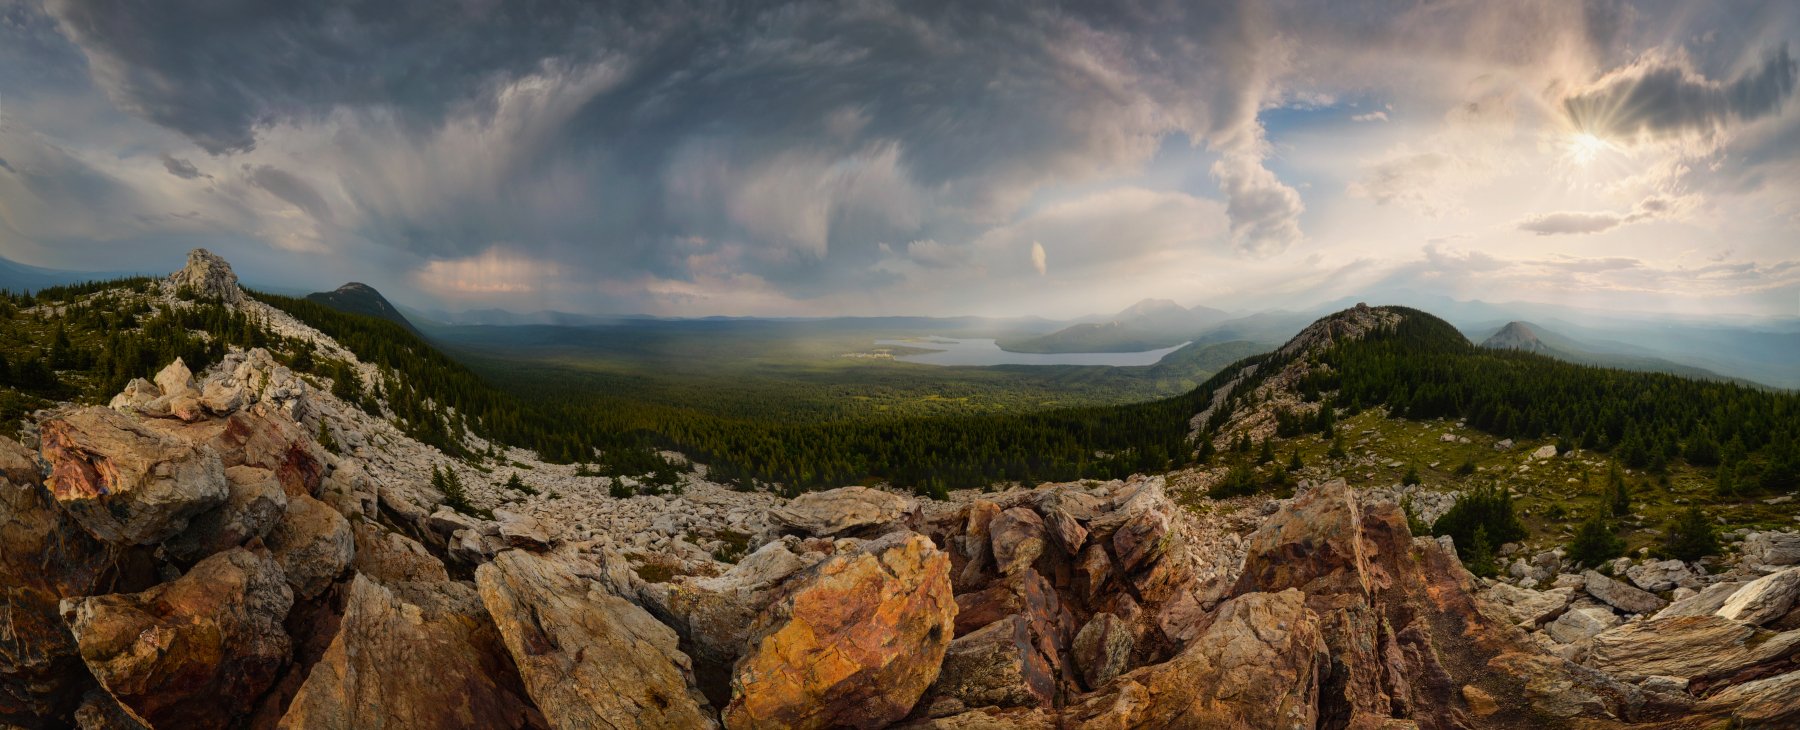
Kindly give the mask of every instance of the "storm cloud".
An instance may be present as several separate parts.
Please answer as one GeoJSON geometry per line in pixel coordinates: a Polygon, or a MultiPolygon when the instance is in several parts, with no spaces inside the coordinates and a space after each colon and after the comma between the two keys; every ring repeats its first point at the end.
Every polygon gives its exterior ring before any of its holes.
{"type": "Polygon", "coordinates": [[[1765,54],[1762,61],[1728,81],[1712,80],[1698,72],[1685,57],[1663,53],[1648,54],[1636,62],[1604,76],[1585,89],[1568,97],[1563,103],[1566,112],[1577,129],[1611,137],[1660,136],[1692,132],[1707,133],[1734,123],[1765,117],[1777,111],[1794,92],[1797,65],[1785,44],[1765,54]]]}
{"type": "MultiPolygon", "coordinates": [[[[348,276],[441,305],[670,313],[875,312],[929,305],[944,313],[1088,306],[1069,293],[1093,291],[1096,310],[1146,297],[1229,297],[1258,281],[1323,281],[1336,272],[1412,265],[1422,242],[1447,236],[1499,246],[1600,241],[1573,236],[1671,216],[1640,209],[1637,201],[1684,196],[1713,203],[1694,181],[1744,171],[1724,145],[1581,181],[1546,155],[1572,125],[1613,136],[1674,136],[1742,126],[1767,153],[1732,181],[1738,191],[1760,191],[1800,175],[1780,140],[1793,138],[1793,13],[1770,1],[1761,45],[1696,40],[1732,19],[1708,6],[1658,27],[1630,0],[1427,3],[1398,0],[1067,3],[756,0],[433,2],[429,0],[282,2],[31,0],[0,5],[0,149],[14,173],[0,172],[0,254],[65,264],[127,251],[149,266],[198,243],[257,261],[332,261],[330,272],[268,263],[268,275],[348,276]]],[[[1790,237],[1760,230],[1736,249],[1754,257],[1790,237]]],[[[1484,274],[1475,259],[1426,273],[1444,278],[1484,274]]]]}

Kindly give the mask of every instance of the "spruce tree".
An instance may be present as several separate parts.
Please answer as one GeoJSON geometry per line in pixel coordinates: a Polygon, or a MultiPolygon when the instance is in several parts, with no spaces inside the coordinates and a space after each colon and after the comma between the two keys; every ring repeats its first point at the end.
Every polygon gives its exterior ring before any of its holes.
{"type": "Polygon", "coordinates": [[[1699,508],[1690,506],[1675,517],[1667,526],[1663,549],[1663,554],[1688,563],[1706,556],[1719,554],[1720,546],[1713,525],[1699,508]]]}

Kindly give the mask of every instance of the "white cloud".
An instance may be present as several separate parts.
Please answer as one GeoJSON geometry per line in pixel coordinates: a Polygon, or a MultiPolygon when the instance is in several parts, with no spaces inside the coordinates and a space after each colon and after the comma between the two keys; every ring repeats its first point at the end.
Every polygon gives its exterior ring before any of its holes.
{"type": "Polygon", "coordinates": [[[1030,257],[1033,268],[1039,276],[1047,275],[1047,262],[1045,249],[1040,242],[1032,241],[1030,251],[1030,257]]]}

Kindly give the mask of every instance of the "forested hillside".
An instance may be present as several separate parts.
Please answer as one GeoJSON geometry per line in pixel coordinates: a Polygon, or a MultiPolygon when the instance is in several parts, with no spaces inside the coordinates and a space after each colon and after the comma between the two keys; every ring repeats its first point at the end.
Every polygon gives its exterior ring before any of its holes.
{"type": "MultiPolygon", "coordinates": [[[[1676,460],[1719,470],[1734,488],[1786,492],[1799,480],[1800,397],[1730,384],[1574,365],[1531,354],[1477,349],[1446,322],[1410,309],[1397,325],[1317,352],[1246,357],[1184,395],[1139,404],[976,415],[864,416],[795,422],[635,399],[631,393],[603,392],[526,378],[488,382],[396,322],[334,310],[317,302],[265,294],[254,296],[331,336],[384,375],[381,383],[364,384],[344,364],[317,357],[305,342],[276,338],[238,309],[190,298],[178,306],[158,298],[155,280],[129,279],[0,297],[0,414],[11,429],[25,412],[62,400],[99,401],[179,355],[197,370],[217,360],[229,346],[269,346],[296,370],[327,378],[341,397],[387,415],[420,440],[466,456],[464,433],[538,450],[547,461],[597,464],[609,473],[642,473],[659,465],[651,449],[675,449],[711,466],[715,478],[751,488],[776,484],[791,492],[882,479],[929,494],[997,482],[1109,478],[1176,467],[1212,456],[1201,444],[1285,357],[1314,357],[1320,364],[1301,386],[1306,398],[1330,405],[1334,417],[1381,405],[1398,417],[1455,417],[1496,435],[1521,438],[1559,437],[1569,445],[1609,454],[1630,468],[1655,471],[1676,460]],[[1242,379],[1197,440],[1190,440],[1190,419],[1247,366],[1262,364],[1256,377],[1242,379]]],[[[1334,418],[1284,419],[1283,433],[1329,430],[1334,418]]]]}

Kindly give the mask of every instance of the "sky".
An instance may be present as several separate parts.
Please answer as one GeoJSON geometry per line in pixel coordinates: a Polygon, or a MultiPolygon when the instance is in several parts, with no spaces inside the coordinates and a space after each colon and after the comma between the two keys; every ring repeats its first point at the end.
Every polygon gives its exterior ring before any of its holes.
{"type": "Polygon", "coordinates": [[[1800,105],[1793,101],[1800,48],[1800,3],[1529,0],[1280,0],[1049,2],[543,2],[536,0],[323,0],[308,2],[0,0],[0,256],[36,266],[97,271],[170,271],[197,245],[226,256],[249,284],[303,291],[363,280],[408,307],[674,315],[1089,315],[1154,297],[1239,311],[1417,294],[1652,312],[1800,317],[1800,105]]]}

